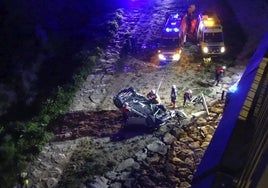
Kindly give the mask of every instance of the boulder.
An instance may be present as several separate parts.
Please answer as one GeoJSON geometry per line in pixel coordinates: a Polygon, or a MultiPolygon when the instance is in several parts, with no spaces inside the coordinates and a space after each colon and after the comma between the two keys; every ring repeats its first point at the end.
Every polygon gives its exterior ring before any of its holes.
{"type": "Polygon", "coordinates": [[[116,169],[116,171],[122,171],[130,167],[133,167],[135,164],[136,163],[133,158],[129,158],[125,160],[120,163],[116,169]]]}
{"type": "Polygon", "coordinates": [[[188,144],[189,147],[193,149],[199,148],[200,146],[200,145],[199,141],[195,141],[197,142],[192,142],[188,144]]]}
{"type": "Polygon", "coordinates": [[[53,188],[57,186],[58,182],[58,180],[56,178],[52,177],[53,178],[48,178],[46,182],[46,186],[50,188],[53,188]]]}
{"type": "Polygon", "coordinates": [[[160,153],[158,154],[165,155],[167,152],[168,148],[163,142],[156,140],[158,141],[155,141],[152,143],[148,145],[147,146],[148,150],[152,151],[153,152],[160,153]]]}
{"type": "Polygon", "coordinates": [[[180,188],[188,188],[192,186],[187,182],[181,182],[180,184],[180,188]]]}
{"type": "Polygon", "coordinates": [[[163,142],[167,144],[169,144],[173,143],[176,139],[174,136],[169,133],[166,133],[163,138],[163,142]]]}
{"type": "Polygon", "coordinates": [[[109,187],[108,183],[108,179],[104,178],[106,177],[100,176],[96,176],[95,179],[96,180],[92,183],[90,183],[90,187],[93,188],[107,188],[109,187]]]}
{"type": "Polygon", "coordinates": [[[146,159],[147,155],[147,149],[143,149],[143,150],[138,151],[135,155],[137,161],[144,161],[142,160],[146,159]]]}

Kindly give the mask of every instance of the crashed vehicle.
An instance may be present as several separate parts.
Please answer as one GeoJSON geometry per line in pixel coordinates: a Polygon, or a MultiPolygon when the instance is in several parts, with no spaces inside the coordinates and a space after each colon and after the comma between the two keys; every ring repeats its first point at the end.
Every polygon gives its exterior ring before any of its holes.
{"type": "Polygon", "coordinates": [[[182,119],[186,118],[186,115],[182,112],[178,110],[167,110],[164,105],[160,104],[156,104],[152,103],[149,99],[141,95],[134,90],[135,89],[131,87],[126,89],[121,90],[118,94],[114,96],[113,101],[116,107],[122,111],[124,119],[124,127],[134,126],[141,125],[147,128],[154,130],[158,129],[161,125],[164,125],[167,121],[171,119],[176,118],[180,125],[182,119]]]}

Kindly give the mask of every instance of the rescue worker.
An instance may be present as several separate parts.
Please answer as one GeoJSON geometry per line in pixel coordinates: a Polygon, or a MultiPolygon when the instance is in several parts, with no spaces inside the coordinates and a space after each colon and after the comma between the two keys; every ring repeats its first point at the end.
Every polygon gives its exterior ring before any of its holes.
{"type": "Polygon", "coordinates": [[[184,93],[184,97],[183,106],[185,106],[187,100],[190,101],[192,100],[192,90],[188,89],[190,90],[188,90],[184,93]]]}
{"type": "Polygon", "coordinates": [[[196,20],[195,16],[196,18],[195,12],[196,8],[194,4],[191,4],[188,8],[186,18],[187,25],[187,29],[188,33],[193,33],[194,31],[195,26],[193,22],[193,21],[197,21],[196,20]]]}
{"type": "Polygon", "coordinates": [[[19,187],[22,188],[27,188],[29,183],[28,177],[26,176],[28,176],[27,172],[21,172],[20,176],[19,177],[19,187]]]}
{"type": "Polygon", "coordinates": [[[171,95],[170,93],[171,102],[170,106],[173,108],[175,108],[175,104],[177,95],[176,85],[173,85],[171,89],[171,95]]]}
{"type": "Polygon", "coordinates": [[[161,103],[160,102],[160,99],[155,90],[156,89],[152,89],[147,95],[148,100],[149,98],[150,103],[157,104],[161,103]]]}
{"type": "Polygon", "coordinates": [[[224,67],[218,67],[215,72],[215,79],[216,85],[217,87],[219,83],[224,72],[224,67]]]}
{"type": "Polygon", "coordinates": [[[122,106],[121,110],[123,118],[123,123],[121,128],[124,128],[126,125],[128,118],[128,114],[131,110],[131,108],[127,102],[125,102],[122,106]]]}

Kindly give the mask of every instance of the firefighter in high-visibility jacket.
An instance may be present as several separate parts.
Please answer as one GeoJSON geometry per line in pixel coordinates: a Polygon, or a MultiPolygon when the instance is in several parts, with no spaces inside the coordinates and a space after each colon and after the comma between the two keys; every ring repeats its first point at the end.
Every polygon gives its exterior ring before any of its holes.
{"type": "Polygon", "coordinates": [[[28,176],[27,172],[21,172],[20,175],[19,180],[19,184],[20,188],[28,188],[29,182],[28,176]]]}

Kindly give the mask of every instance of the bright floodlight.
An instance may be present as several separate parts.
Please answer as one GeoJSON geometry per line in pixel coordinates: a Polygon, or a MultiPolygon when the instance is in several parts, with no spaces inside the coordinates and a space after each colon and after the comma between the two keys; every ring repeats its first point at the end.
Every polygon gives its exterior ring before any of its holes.
{"type": "Polygon", "coordinates": [[[208,53],[208,47],[204,47],[203,50],[204,53],[208,53]]]}
{"type": "Polygon", "coordinates": [[[220,52],[223,53],[225,52],[225,47],[223,47],[225,46],[221,47],[220,52]]]}
{"type": "Polygon", "coordinates": [[[204,20],[204,25],[208,27],[216,25],[215,24],[215,22],[213,18],[208,18],[204,20]]]}
{"type": "Polygon", "coordinates": [[[180,54],[177,53],[173,55],[173,60],[175,61],[179,61],[180,59],[180,54]]]}

